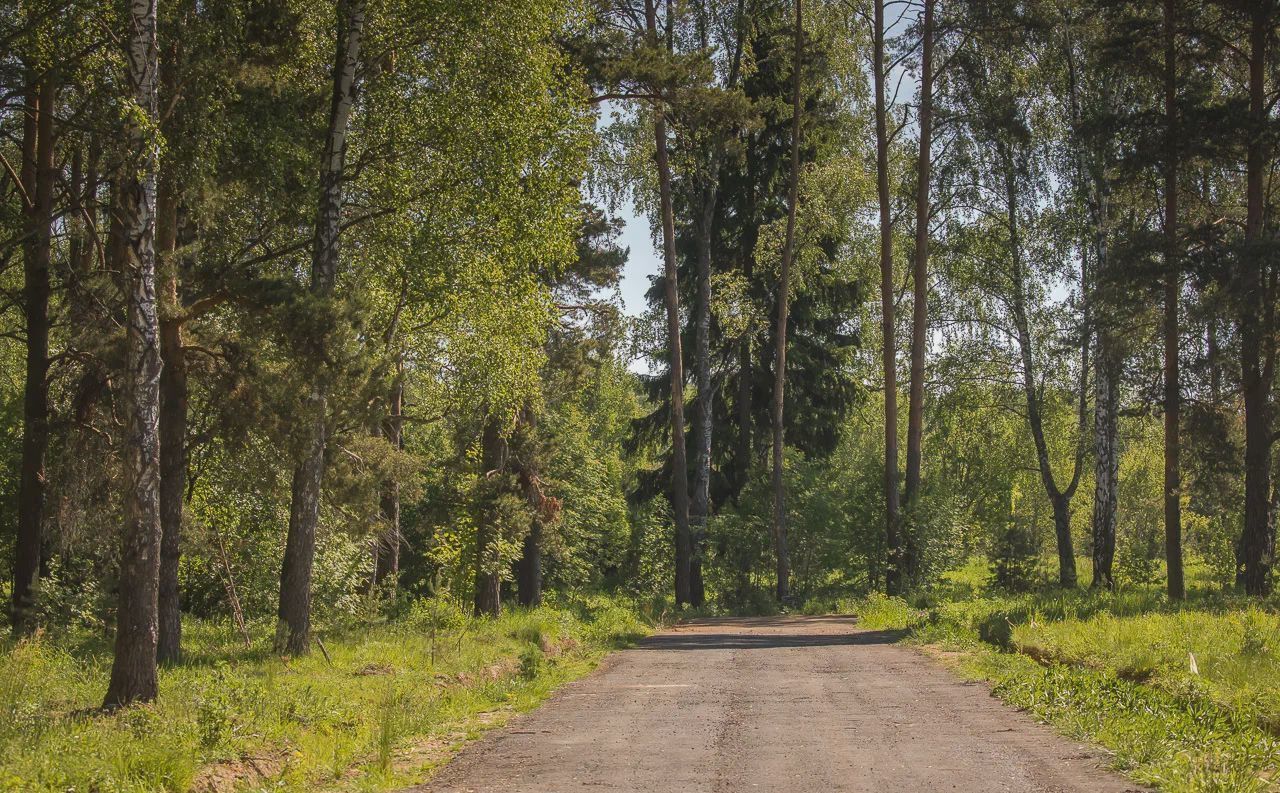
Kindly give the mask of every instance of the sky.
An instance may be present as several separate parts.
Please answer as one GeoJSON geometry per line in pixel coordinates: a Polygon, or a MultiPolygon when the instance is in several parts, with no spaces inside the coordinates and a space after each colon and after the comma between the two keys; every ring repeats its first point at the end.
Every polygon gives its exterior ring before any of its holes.
{"type": "Polygon", "coordinates": [[[637,216],[634,205],[629,200],[617,208],[615,216],[626,224],[619,238],[619,243],[631,251],[623,271],[620,287],[626,313],[630,316],[638,316],[646,310],[645,292],[650,288],[650,277],[659,273],[662,267],[661,259],[651,236],[649,223],[646,218],[637,216]]]}

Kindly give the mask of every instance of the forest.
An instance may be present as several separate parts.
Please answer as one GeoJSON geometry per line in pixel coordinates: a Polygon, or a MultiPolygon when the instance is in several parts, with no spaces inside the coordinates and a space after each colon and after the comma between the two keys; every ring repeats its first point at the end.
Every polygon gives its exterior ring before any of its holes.
{"type": "Polygon", "coordinates": [[[1277,357],[1280,352],[1280,0],[6,0],[0,9],[0,555],[8,634],[0,643],[0,790],[388,790],[424,781],[465,740],[536,704],[610,652],[681,620],[714,615],[841,614],[964,657],[959,674],[990,681],[1001,699],[1113,754],[1116,768],[1160,790],[1275,790],[1280,766],[1280,600],[1273,594],[1280,495],[1277,357]],[[640,223],[658,261],[642,306],[622,297],[648,253],[622,244],[626,224],[640,223]]]}

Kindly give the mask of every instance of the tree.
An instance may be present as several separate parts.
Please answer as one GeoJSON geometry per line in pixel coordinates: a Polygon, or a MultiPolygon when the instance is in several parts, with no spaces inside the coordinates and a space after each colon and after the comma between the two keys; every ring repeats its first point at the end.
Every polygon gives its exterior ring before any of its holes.
{"type": "Polygon", "coordinates": [[[155,192],[160,147],[151,128],[157,120],[157,0],[131,0],[129,13],[128,82],[139,118],[131,119],[128,134],[133,166],[119,177],[123,184],[120,206],[126,237],[121,268],[128,273],[127,342],[127,390],[129,409],[125,440],[125,513],[115,654],[104,707],[110,709],[155,699],[157,692],[158,575],[161,527],[159,509],[159,381],[162,366],[159,347],[159,325],[156,305],[155,192]]]}
{"type": "MultiPolygon", "coordinates": [[[[289,526],[281,572],[276,651],[304,655],[310,648],[311,576],[324,471],[327,430],[326,389],[323,381],[316,381],[307,397],[309,424],[303,454],[293,472],[289,526]]],[[[320,192],[312,254],[311,292],[323,301],[334,294],[338,273],[345,161],[349,123],[355,98],[366,12],[364,0],[338,0],[337,50],[333,70],[332,104],[320,175],[320,192]]]]}
{"type": "Polygon", "coordinates": [[[775,335],[774,386],[772,409],[773,440],[772,455],[773,530],[776,560],[776,598],[783,603],[789,595],[790,560],[788,555],[784,480],[783,475],[785,431],[784,422],[788,317],[790,305],[790,295],[801,162],[800,157],[802,142],[802,96],[801,89],[804,35],[801,0],[795,0],[792,125],[791,163],[787,197],[787,219],[778,284],[778,309],[775,335]]]}
{"type": "MultiPolygon", "coordinates": [[[[726,139],[742,122],[737,92],[749,13],[744,0],[736,0],[726,27],[731,31],[729,41],[715,41],[716,49],[725,49],[728,62],[716,90],[695,91],[682,103],[691,106],[683,110],[691,117],[686,131],[693,141],[710,138],[709,142],[694,144],[691,185],[694,195],[689,198],[695,251],[694,350],[694,378],[697,391],[694,424],[694,455],[690,512],[692,557],[690,580],[690,599],[694,606],[701,606],[705,597],[701,568],[705,548],[707,521],[711,511],[711,489],[714,423],[715,387],[712,376],[712,289],[713,249],[719,229],[717,222],[721,170],[725,157],[726,139]]],[[[711,29],[717,24],[714,4],[701,3],[696,12],[697,43],[703,51],[712,51],[711,29]]]]}
{"type": "MultiPolygon", "coordinates": [[[[930,192],[932,157],[935,14],[936,0],[924,0],[920,23],[921,51],[920,74],[920,103],[917,119],[919,152],[917,162],[915,248],[913,258],[912,281],[913,309],[912,320],[908,420],[904,499],[909,516],[914,516],[921,485],[924,402],[924,382],[928,342],[928,315],[930,222],[932,215],[930,192]]],[[[914,577],[916,565],[914,543],[907,538],[903,572],[908,579],[914,577]]]]}
{"type": "MultiPolygon", "coordinates": [[[[681,605],[691,602],[692,544],[689,517],[689,507],[683,390],[684,372],[680,327],[678,273],[676,264],[674,216],[666,118],[667,109],[659,89],[653,112],[655,159],[658,179],[664,265],[663,284],[667,323],[667,342],[670,362],[672,462],[671,467],[671,502],[676,528],[675,594],[677,603],[681,605]]],[[[645,20],[648,45],[654,52],[659,50],[656,0],[645,0],[645,20]]],[[[672,45],[672,31],[668,30],[668,51],[672,45]]],[[[668,20],[674,17],[668,0],[668,20]]]]}
{"type": "Polygon", "coordinates": [[[29,632],[35,627],[31,611],[34,605],[34,591],[40,574],[46,489],[46,458],[49,442],[49,388],[51,260],[55,184],[58,175],[55,163],[54,117],[57,92],[56,74],[50,64],[28,63],[27,111],[24,115],[21,178],[24,211],[23,276],[22,306],[26,335],[26,360],[23,399],[23,419],[16,540],[12,594],[12,622],[15,633],[29,632]]]}
{"type": "Polygon", "coordinates": [[[1178,181],[1180,136],[1178,123],[1177,0],[1163,0],[1164,51],[1164,103],[1166,138],[1164,185],[1165,282],[1164,299],[1164,339],[1165,439],[1164,484],[1165,548],[1167,568],[1167,590],[1171,600],[1182,600],[1185,596],[1183,569],[1181,504],[1182,494],[1180,452],[1181,400],[1179,370],[1180,329],[1179,324],[1179,295],[1181,291],[1178,218],[1178,181]]]}
{"type": "Polygon", "coordinates": [[[1018,17],[1013,7],[966,4],[964,14],[975,35],[957,58],[952,100],[966,117],[966,154],[977,180],[964,196],[970,206],[981,207],[988,220],[977,219],[976,225],[997,238],[973,242],[976,264],[973,300],[978,308],[973,319],[990,327],[1012,343],[1012,350],[999,350],[1016,372],[1040,480],[1052,508],[1059,564],[1059,584],[1065,588],[1074,587],[1077,581],[1069,505],[1081,479],[1085,451],[1089,333],[1068,333],[1062,347],[1081,351],[1074,383],[1065,390],[1077,407],[1076,435],[1070,476],[1063,486],[1054,470],[1050,439],[1046,425],[1047,377],[1062,374],[1045,370],[1043,343],[1057,316],[1042,306],[1045,279],[1061,274],[1048,268],[1061,256],[1051,217],[1038,204],[1036,193],[1046,184],[1042,177],[1051,163],[1045,156],[1045,141],[1037,139],[1032,123],[1053,110],[1015,89],[1022,80],[1048,77],[1047,72],[1022,72],[1053,63],[1048,57],[1018,62],[1018,48],[1042,46],[1043,37],[1009,32],[1023,27],[1040,34],[1044,22],[1033,16],[1018,17]],[[1008,20],[1018,18],[1019,24],[1009,27],[1008,20]]]}
{"type": "Polygon", "coordinates": [[[481,443],[481,476],[490,483],[482,490],[488,495],[480,500],[484,508],[478,516],[475,552],[475,590],[473,611],[476,616],[498,616],[501,608],[502,557],[500,552],[503,526],[501,511],[502,480],[507,474],[509,457],[506,430],[500,417],[492,415],[485,418],[481,443]]]}
{"type": "Polygon", "coordinates": [[[902,576],[903,554],[900,532],[899,455],[898,451],[897,362],[895,306],[896,292],[893,265],[893,225],[889,175],[889,137],[885,91],[885,82],[888,78],[885,62],[885,2],[876,0],[874,7],[872,69],[875,94],[876,155],[877,190],[879,209],[881,325],[882,329],[882,355],[884,390],[884,428],[885,450],[884,484],[886,545],[889,556],[886,589],[891,594],[900,594],[904,584],[902,576]]]}
{"type": "MultiPolygon", "coordinates": [[[[1070,4],[1057,6],[1053,24],[1059,75],[1048,74],[1058,90],[1068,128],[1062,166],[1069,177],[1073,209],[1067,209],[1068,216],[1079,216],[1074,233],[1079,235],[1081,318],[1087,353],[1088,338],[1092,336],[1094,495],[1091,528],[1093,574],[1091,588],[1114,588],[1113,561],[1115,555],[1120,453],[1119,436],[1120,389],[1124,366],[1124,351],[1119,331],[1126,314],[1113,286],[1116,279],[1112,235],[1112,171],[1114,167],[1116,140],[1106,121],[1115,116],[1116,94],[1124,90],[1121,75],[1107,67],[1099,41],[1103,34],[1097,21],[1070,4]]],[[[1080,409],[1083,418],[1087,397],[1082,391],[1080,409]]]]}
{"type": "Polygon", "coordinates": [[[1239,311],[1238,317],[1245,427],[1245,483],[1244,526],[1241,540],[1245,591],[1252,595],[1266,595],[1271,589],[1270,575],[1275,543],[1270,507],[1271,451],[1275,440],[1270,402],[1276,374],[1276,270],[1268,253],[1274,249],[1265,236],[1267,147],[1269,116],[1266,80],[1277,11],[1273,0],[1246,4],[1248,121],[1245,130],[1246,214],[1237,283],[1239,311]]]}

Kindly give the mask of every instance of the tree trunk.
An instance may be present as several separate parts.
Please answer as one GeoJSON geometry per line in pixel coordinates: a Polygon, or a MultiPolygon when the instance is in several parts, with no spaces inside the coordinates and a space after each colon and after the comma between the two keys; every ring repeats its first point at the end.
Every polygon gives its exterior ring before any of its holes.
{"type": "Polygon", "coordinates": [[[537,415],[530,404],[526,406],[520,417],[523,441],[516,456],[520,485],[527,504],[533,515],[529,530],[523,539],[521,556],[517,564],[517,595],[520,606],[531,607],[539,605],[542,599],[542,545],[545,521],[552,512],[548,510],[549,501],[542,492],[539,471],[537,415]]]}
{"type": "Polygon", "coordinates": [[[521,606],[530,607],[540,605],[542,598],[542,559],[541,550],[543,530],[542,521],[539,517],[535,517],[523,541],[522,554],[517,571],[518,600],[521,606]]]}
{"type": "MultiPolygon", "coordinates": [[[[397,587],[400,561],[401,529],[401,509],[399,483],[389,479],[382,484],[380,496],[380,516],[383,522],[382,532],[376,545],[374,583],[380,589],[390,586],[393,599],[397,587]]],[[[402,434],[403,426],[402,418],[404,389],[403,372],[398,371],[388,399],[388,414],[383,420],[381,430],[387,442],[396,449],[403,448],[402,434]]],[[[398,370],[403,366],[398,360],[397,364],[398,370]]]]}
{"type": "MultiPolygon", "coordinates": [[[[920,92],[921,102],[918,119],[919,133],[919,146],[916,203],[916,227],[913,269],[913,317],[911,347],[908,423],[904,498],[908,514],[913,516],[921,485],[924,391],[924,381],[927,347],[928,321],[927,316],[931,162],[933,66],[933,18],[936,0],[924,0],[922,34],[921,84],[920,92]]],[[[907,536],[905,542],[904,571],[908,579],[914,579],[918,563],[915,537],[907,536]]]]}
{"type": "Polygon", "coordinates": [[[1261,251],[1265,205],[1266,117],[1265,73],[1270,14],[1260,6],[1253,11],[1250,35],[1250,118],[1246,168],[1247,207],[1240,323],[1242,366],[1242,384],[1245,412],[1245,504],[1242,540],[1244,584],[1249,595],[1266,595],[1270,590],[1270,570],[1274,550],[1271,546],[1268,513],[1272,435],[1269,403],[1274,363],[1266,336],[1273,332],[1271,297],[1267,292],[1266,259],[1261,251]]]}
{"type": "Polygon", "coordinates": [[[1116,523],[1118,500],[1118,473],[1119,459],[1118,436],[1119,394],[1118,367],[1112,357],[1111,343],[1106,332],[1100,332],[1097,361],[1095,367],[1094,443],[1095,453],[1095,494],[1092,519],[1092,548],[1093,571],[1092,588],[1114,589],[1113,561],[1116,548],[1116,523]]]}
{"type": "Polygon", "coordinates": [[[1218,344],[1217,329],[1218,321],[1216,317],[1210,317],[1207,321],[1206,344],[1206,355],[1209,368],[1210,396],[1211,404],[1215,409],[1222,405],[1222,380],[1221,351],[1218,344]]]}
{"type": "Polygon", "coordinates": [[[888,169],[888,139],[885,90],[885,43],[884,0],[876,0],[874,7],[873,76],[874,81],[877,165],[877,189],[879,209],[881,296],[883,347],[882,351],[884,386],[885,449],[883,487],[886,509],[885,537],[888,556],[886,587],[889,594],[900,594],[904,588],[900,522],[898,454],[896,346],[891,204],[888,169]]]}
{"type": "MultiPolygon", "coordinates": [[[[100,151],[96,139],[90,139],[87,159],[78,146],[73,155],[71,169],[72,188],[69,197],[72,224],[69,242],[69,268],[66,287],[67,318],[70,322],[80,324],[91,322],[91,313],[86,296],[89,281],[103,249],[95,241],[96,235],[92,226],[98,214],[97,192],[100,183],[99,172],[100,151]]],[[[84,378],[91,378],[91,371],[86,371],[84,378]]],[[[76,414],[76,422],[83,418],[76,414]]]]}
{"type": "MultiPolygon", "coordinates": [[[[733,502],[738,506],[741,493],[749,481],[753,464],[754,428],[753,400],[755,368],[753,357],[753,343],[757,329],[754,319],[748,317],[745,331],[737,342],[738,371],[737,394],[735,400],[735,414],[738,422],[734,453],[735,476],[732,485],[733,502]]],[[[757,229],[749,223],[739,243],[739,249],[748,252],[742,256],[739,266],[744,284],[752,284],[754,275],[754,256],[751,252],[755,249],[757,229]]],[[[748,189],[745,212],[747,217],[755,217],[757,208],[757,195],[754,187],[748,189]]],[[[749,158],[746,164],[747,184],[754,186],[758,182],[754,158],[749,158]]]]}
{"type": "MultiPolygon", "coordinates": [[[[664,257],[664,291],[670,360],[672,461],[671,503],[676,530],[675,591],[677,605],[691,603],[691,572],[692,546],[685,433],[683,383],[684,379],[675,248],[674,213],[672,199],[672,182],[667,141],[666,110],[660,99],[654,106],[655,157],[658,173],[664,257]]],[[[659,47],[655,0],[645,0],[647,36],[651,47],[656,51],[659,47]]]]}
{"type": "MultiPolygon", "coordinates": [[[[295,468],[292,481],[290,518],[282,567],[277,629],[275,651],[297,655],[307,653],[310,643],[311,575],[324,470],[327,435],[326,416],[327,394],[320,380],[313,383],[307,406],[310,420],[303,456],[295,468]]],[[[313,247],[311,291],[321,298],[330,298],[336,286],[346,146],[349,120],[356,93],[356,79],[365,18],[365,0],[338,0],[338,30],[331,110],[320,178],[320,193],[313,247]]]]}
{"type": "MultiPolygon", "coordinates": [[[[1085,328],[1090,326],[1090,309],[1097,327],[1097,356],[1094,368],[1094,408],[1095,494],[1092,519],[1093,571],[1092,588],[1115,589],[1113,565],[1116,544],[1116,529],[1118,501],[1120,379],[1122,367],[1113,328],[1105,312],[1092,304],[1100,292],[1098,285],[1110,265],[1107,232],[1110,195],[1100,168],[1093,179],[1094,196],[1092,203],[1094,234],[1095,284],[1086,288],[1086,295],[1092,292],[1095,297],[1086,302],[1085,328]]],[[[1081,408],[1086,407],[1085,382],[1081,381],[1081,408]]],[[[1082,258],[1082,282],[1087,282],[1087,260],[1082,258]]],[[[1085,418],[1081,413],[1081,433],[1085,427],[1085,418]]],[[[1082,349],[1087,350],[1087,338],[1082,349]]]]}
{"type": "Polygon", "coordinates": [[[701,606],[705,598],[702,576],[702,558],[710,509],[710,484],[713,431],[713,387],[711,373],[710,335],[711,331],[711,256],[712,234],[717,193],[716,185],[719,157],[713,155],[708,185],[703,190],[700,212],[696,225],[697,299],[695,305],[696,320],[695,375],[697,390],[695,425],[695,454],[690,514],[692,555],[691,562],[690,603],[695,607],[701,606]]]}
{"type": "Polygon", "coordinates": [[[778,300],[772,418],[773,441],[772,452],[773,526],[776,561],[776,598],[783,603],[790,595],[790,561],[787,543],[784,474],[785,427],[784,422],[787,338],[791,273],[794,251],[803,127],[801,123],[802,102],[803,28],[801,0],[795,0],[794,58],[793,65],[793,107],[791,158],[788,191],[788,210],[786,230],[782,254],[778,300]]]}
{"type": "Polygon", "coordinates": [[[48,381],[50,318],[49,313],[51,253],[55,180],[53,122],[56,86],[50,75],[37,85],[32,77],[27,101],[30,106],[24,118],[21,181],[28,200],[24,205],[26,239],[23,245],[23,309],[27,339],[23,410],[23,426],[18,499],[18,516],[12,596],[12,625],[15,633],[27,633],[34,629],[34,591],[40,575],[43,538],[43,521],[46,491],[45,463],[49,437],[49,396],[48,381]]]}
{"type": "Polygon", "coordinates": [[[735,413],[738,425],[734,451],[734,471],[733,494],[735,503],[748,482],[752,465],[752,379],[754,374],[751,339],[754,329],[749,327],[747,332],[738,341],[738,371],[737,394],[735,400],[735,413]]]}
{"type": "MultiPolygon", "coordinates": [[[[159,148],[148,128],[134,122],[129,131],[132,161],[127,165],[121,207],[127,243],[121,267],[128,275],[126,395],[128,408],[124,441],[124,520],[114,661],[103,708],[112,709],[132,703],[151,701],[157,696],[157,660],[159,554],[161,534],[159,507],[160,466],[159,415],[161,362],[156,299],[155,206],[159,148]]],[[[129,80],[134,100],[153,126],[157,118],[157,0],[130,0],[129,80]]]]}
{"type": "MultiPolygon", "coordinates": [[[[1032,340],[1027,312],[1026,279],[1021,253],[1018,190],[1011,155],[1005,151],[1006,206],[1012,263],[1013,295],[1012,308],[1022,371],[1022,385],[1027,408],[1027,417],[1036,451],[1038,468],[1043,486],[1054,510],[1056,542],[1059,561],[1059,583],[1062,588],[1074,588],[1077,584],[1073,542],[1070,530],[1069,515],[1070,492],[1063,492],[1057,486],[1053,473],[1043,425],[1041,400],[1038,392],[1032,340]]],[[[1080,459],[1078,455],[1076,473],[1079,474],[1080,459]]],[[[1068,491],[1073,490],[1076,481],[1075,477],[1068,491]]]]}
{"type": "MultiPolygon", "coordinates": [[[[502,565],[498,534],[499,528],[495,523],[492,511],[477,522],[476,533],[474,615],[498,617],[501,607],[501,574],[502,565]]],[[[482,476],[495,477],[503,475],[507,467],[508,445],[500,424],[496,418],[490,417],[485,420],[482,437],[482,476]]],[[[486,490],[490,498],[496,495],[486,490]]]]}
{"type": "Polygon", "coordinates": [[[177,198],[171,172],[161,179],[157,201],[157,227],[156,236],[161,275],[160,349],[163,365],[160,382],[159,436],[160,440],[160,514],[162,535],[160,555],[158,661],[162,663],[177,662],[181,654],[181,615],[178,580],[184,495],[186,488],[186,443],[188,408],[187,369],[182,339],[181,297],[177,260],[177,198]]]}
{"type": "Polygon", "coordinates": [[[1164,303],[1164,394],[1165,404],[1164,493],[1165,547],[1167,567],[1167,591],[1171,600],[1182,600],[1185,595],[1181,538],[1180,421],[1179,352],[1179,327],[1180,257],[1178,253],[1178,131],[1176,101],[1176,37],[1175,0],[1164,0],[1165,53],[1164,76],[1166,127],[1166,161],[1164,179],[1165,204],[1164,211],[1165,257],[1166,273],[1164,303]]]}
{"type": "Polygon", "coordinates": [[[1054,521],[1057,551],[1059,560],[1060,576],[1060,587],[1065,588],[1074,588],[1077,583],[1075,572],[1075,563],[1070,520],[1070,497],[1061,493],[1050,496],[1054,521]]]}

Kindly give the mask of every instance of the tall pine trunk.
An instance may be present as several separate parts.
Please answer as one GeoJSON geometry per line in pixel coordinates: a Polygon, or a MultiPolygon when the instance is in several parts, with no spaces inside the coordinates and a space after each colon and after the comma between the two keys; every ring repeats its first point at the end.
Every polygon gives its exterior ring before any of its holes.
{"type": "Polygon", "coordinates": [[[1244,525],[1242,537],[1243,575],[1246,592],[1251,595],[1266,595],[1270,590],[1270,572],[1274,550],[1269,522],[1269,504],[1272,428],[1270,412],[1270,393],[1274,375],[1274,342],[1267,338],[1274,330],[1274,310],[1269,289],[1266,258],[1260,249],[1263,244],[1266,164],[1267,158],[1265,131],[1267,117],[1265,75],[1271,14],[1260,5],[1252,11],[1249,65],[1250,118],[1246,168],[1246,191],[1247,207],[1240,322],[1243,398],[1245,410],[1245,494],[1244,525]]]}
{"type": "Polygon", "coordinates": [[[56,88],[52,76],[47,74],[37,84],[33,73],[29,85],[23,131],[21,182],[28,200],[24,203],[23,286],[22,303],[27,341],[23,406],[23,422],[12,598],[12,624],[15,634],[34,630],[34,592],[40,573],[46,486],[45,467],[49,438],[49,390],[48,385],[50,318],[49,312],[51,256],[55,181],[53,123],[56,88]]]}
{"type": "MultiPolygon", "coordinates": [[[[307,652],[310,644],[311,576],[324,471],[327,436],[326,412],[327,396],[322,377],[315,380],[308,396],[308,435],[305,439],[303,455],[293,471],[290,516],[282,569],[275,648],[279,652],[299,655],[307,652]]],[[[320,193],[313,247],[311,292],[324,300],[332,297],[336,285],[348,126],[356,91],[356,78],[365,20],[365,0],[338,0],[338,25],[331,111],[320,177],[320,193]]]]}
{"type": "MultiPolygon", "coordinates": [[[[495,522],[495,515],[492,509],[482,512],[476,528],[474,615],[498,617],[501,609],[501,567],[499,527],[495,522]]],[[[482,434],[481,464],[483,477],[493,478],[502,476],[507,471],[508,445],[500,423],[494,416],[486,418],[482,434]]],[[[495,488],[485,488],[486,497],[492,499],[496,497],[495,488]]]]}
{"type": "MultiPolygon", "coordinates": [[[[711,183],[704,188],[696,229],[697,298],[695,304],[695,356],[694,372],[697,391],[695,425],[695,453],[690,513],[692,554],[691,565],[690,596],[691,606],[701,606],[705,597],[702,569],[702,557],[710,508],[711,455],[713,435],[713,392],[710,343],[711,325],[711,257],[712,231],[716,202],[716,173],[707,176],[711,183]]],[[[712,169],[718,170],[718,157],[712,157],[712,169]]]]}
{"type": "MultiPolygon", "coordinates": [[[[157,696],[157,660],[159,557],[161,534],[159,502],[160,474],[159,414],[161,362],[156,298],[155,215],[159,147],[150,130],[135,121],[129,129],[130,161],[126,167],[120,205],[124,235],[124,260],[120,264],[128,278],[126,384],[127,416],[123,448],[124,488],[124,520],[114,661],[103,708],[112,709],[132,703],[151,701],[157,696]]],[[[157,0],[131,0],[128,63],[133,99],[153,127],[157,118],[157,0]]]]}
{"type": "MultiPolygon", "coordinates": [[[[924,382],[928,335],[928,276],[930,201],[933,83],[934,13],[936,0],[924,0],[922,24],[921,101],[918,119],[919,133],[919,150],[917,171],[915,248],[913,266],[913,304],[906,464],[904,498],[908,515],[915,521],[914,511],[920,494],[922,458],[924,382]]],[[[919,561],[917,543],[913,535],[905,538],[904,573],[908,579],[914,579],[919,561]]]]}
{"type": "Polygon", "coordinates": [[[182,307],[177,260],[177,199],[173,173],[169,169],[161,180],[157,202],[157,252],[160,257],[161,301],[159,336],[163,365],[160,382],[160,404],[159,425],[161,474],[159,498],[162,534],[160,555],[158,659],[161,663],[176,662],[181,656],[181,615],[178,580],[184,495],[186,487],[186,442],[188,411],[187,369],[182,337],[182,307]]]}
{"type": "MultiPolygon", "coordinates": [[[[757,328],[753,318],[748,317],[746,328],[737,342],[737,391],[734,405],[737,422],[737,435],[734,448],[734,477],[732,488],[734,503],[738,505],[740,496],[750,478],[753,461],[753,449],[755,438],[753,434],[754,410],[753,399],[755,368],[753,357],[753,342],[757,328]]],[[[754,256],[749,253],[743,256],[739,266],[743,283],[752,284],[754,256]]],[[[750,251],[754,250],[756,239],[751,225],[744,229],[741,250],[750,251]]],[[[754,216],[756,210],[755,189],[748,189],[746,216],[754,216]]],[[[756,184],[754,162],[747,161],[748,184],[756,184]]]]}
{"type": "Polygon", "coordinates": [[[784,475],[785,427],[784,423],[787,339],[790,298],[791,273],[794,251],[803,127],[801,123],[802,101],[803,30],[801,0],[795,0],[795,16],[793,74],[792,139],[788,194],[788,211],[779,282],[777,323],[775,332],[774,381],[772,408],[772,455],[773,527],[776,562],[776,597],[780,603],[790,595],[790,562],[787,539],[784,475]]]}
{"type": "Polygon", "coordinates": [[[1180,417],[1181,407],[1179,377],[1179,320],[1180,264],[1178,232],[1178,152],[1176,34],[1175,0],[1163,0],[1165,49],[1164,78],[1166,129],[1166,158],[1164,180],[1164,223],[1166,276],[1164,302],[1164,397],[1165,401],[1164,492],[1165,545],[1167,568],[1167,589],[1170,599],[1179,600],[1185,596],[1181,539],[1180,417]]]}
{"type": "Polygon", "coordinates": [[[874,84],[877,167],[877,190],[879,209],[881,296],[883,347],[882,351],[884,390],[884,452],[883,494],[885,499],[885,534],[888,557],[886,588],[889,594],[899,594],[904,588],[900,522],[898,454],[897,377],[891,204],[888,169],[889,161],[889,146],[885,89],[885,41],[884,0],[875,0],[874,10],[873,75],[874,84]]]}
{"type": "MultiPolygon", "coordinates": [[[[677,605],[691,603],[692,546],[685,431],[683,383],[684,376],[679,309],[678,278],[675,255],[675,240],[672,183],[667,136],[666,109],[660,99],[654,106],[655,157],[658,174],[664,262],[664,299],[666,311],[670,378],[672,459],[670,497],[676,531],[675,566],[675,592],[677,605]]],[[[645,0],[646,30],[650,46],[657,52],[659,45],[655,0],[645,0]]],[[[668,14],[670,18],[672,0],[668,0],[668,14]]]]}
{"type": "Polygon", "coordinates": [[[734,480],[732,484],[732,491],[735,503],[749,479],[752,465],[752,423],[753,417],[752,394],[752,380],[754,376],[754,366],[752,358],[752,338],[754,328],[749,325],[747,330],[737,342],[738,373],[737,390],[734,407],[737,424],[737,435],[734,448],[734,480]]]}

